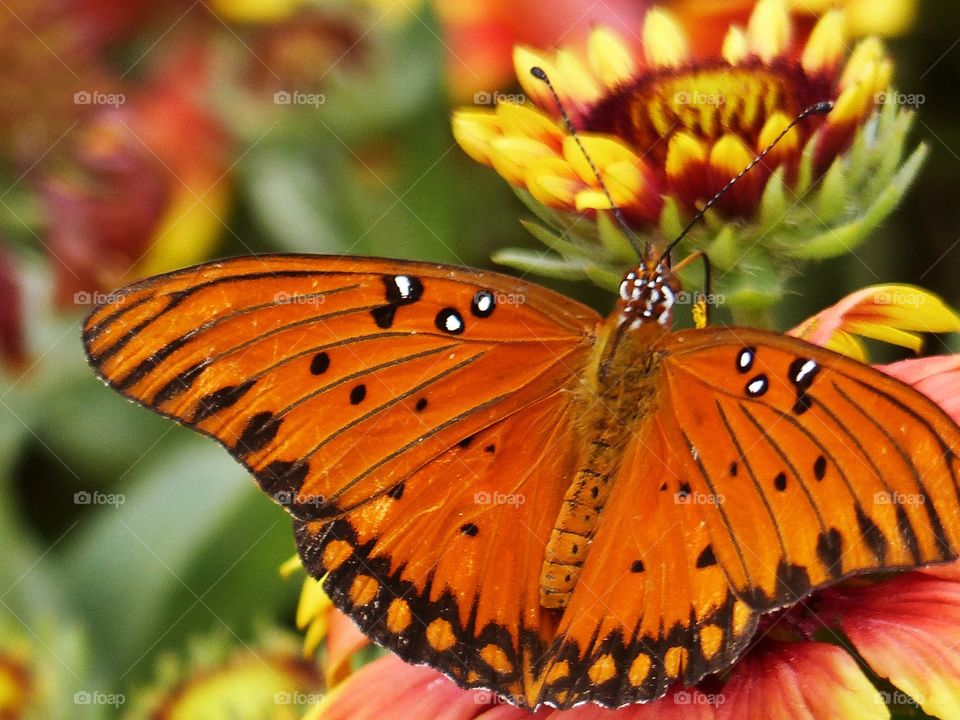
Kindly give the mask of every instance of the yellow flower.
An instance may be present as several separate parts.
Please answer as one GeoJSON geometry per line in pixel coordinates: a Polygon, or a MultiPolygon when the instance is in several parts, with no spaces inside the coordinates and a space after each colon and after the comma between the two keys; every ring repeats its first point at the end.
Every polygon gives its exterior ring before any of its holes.
{"type": "Polygon", "coordinates": [[[549,208],[573,213],[609,209],[610,201],[578,147],[568,137],[548,85],[531,74],[531,67],[545,70],[579,132],[590,157],[614,201],[637,227],[658,225],[666,197],[692,211],[742,169],[806,107],[822,100],[834,100],[837,108],[825,119],[809,118],[791,132],[763,164],[722,200],[720,207],[727,215],[750,216],[759,206],[766,180],[782,164],[794,174],[803,151],[815,153],[814,170],[823,171],[850,143],[858,126],[871,114],[891,79],[892,65],[877,39],[862,40],[845,61],[846,39],[842,12],[827,11],[803,45],[794,45],[791,20],[784,0],[759,0],[746,28],[731,27],[720,57],[694,60],[684,30],[664,9],[647,12],[639,50],[608,27],[593,30],[584,56],[565,48],[545,54],[521,45],[514,53],[516,73],[530,103],[500,103],[494,110],[462,109],[453,114],[453,135],[472,158],[495,168],[509,182],[549,208]]]}

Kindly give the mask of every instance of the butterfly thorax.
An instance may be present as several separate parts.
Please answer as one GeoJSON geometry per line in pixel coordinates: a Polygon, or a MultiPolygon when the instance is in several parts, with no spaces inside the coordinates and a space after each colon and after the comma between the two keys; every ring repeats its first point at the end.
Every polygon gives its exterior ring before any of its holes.
{"type": "Polygon", "coordinates": [[[623,277],[617,306],[604,323],[578,400],[579,420],[585,445],[581,448],[578,469],[567,491],[546,549],[540,584],[541,605],[550,608],[565,607],[576,583],[611,489],[627,444],[642,428],[643,421],[651,415],[657,400],[659,355],[655,344],[669,330],[672,306],[680,290],[675,277],[660,264],[649,264],[630,271],[623,277]]]}

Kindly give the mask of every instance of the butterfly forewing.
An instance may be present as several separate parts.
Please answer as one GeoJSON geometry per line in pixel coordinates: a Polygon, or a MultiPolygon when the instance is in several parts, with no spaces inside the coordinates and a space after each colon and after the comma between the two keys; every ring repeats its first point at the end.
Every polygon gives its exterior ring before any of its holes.
{"type": "Polygon", "coordinates": [[[369,259],[275,256],[226,260],[154,278],[121,291],[91,314],[83,332],[88,355],[101,377],[124,394],[219,440],[254,473],[263,488],[301,517],[325,517],[365,502],[476,431],[577,380],[598,318],[590,310],[563,297],[498,274],[459,270],[443,266],[369,259]]]}

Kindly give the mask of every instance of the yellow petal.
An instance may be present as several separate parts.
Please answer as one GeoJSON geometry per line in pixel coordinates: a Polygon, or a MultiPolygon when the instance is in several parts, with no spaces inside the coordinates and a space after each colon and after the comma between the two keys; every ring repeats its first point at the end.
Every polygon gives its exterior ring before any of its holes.
{"type": "Polygon", "coordinates": [[[723,57],[730,65],[736,65],[740,63],[747,54],[749,50],[749,43],[746,35],[742,28],[735,26],[731,26],[728,31],[723,43],[722,52],[723,57]]]}
{"type": "Polygon", "coordinates": [[[526,187],[536,200],[549,207],[560,207],[574,209],[576,193],[584,188],[584,183],[564,159],[556,157],[543,159],[533,163],[528,169],[524,179],[526,187]]]}
{"type": "Polygon", "coordinates": [[[325,620],[327,613],[333,609],[332,602],[323,589],[321,582],[313,578],[307,577],[304,582],[299,599],[296,615],[296,623],[298,628],[302,629],[318,620],[326,628],[325,620]]]}
{"type": "Polygon", "coordinates": [[[527,168],[534,162],[543,158],[555,157],[556,153],[548,146],[534,139],[519,137],[503,137],[492,141],[491,146],[491,161],[495,170],[511,184],[522,187],[527,168]]]}
{"type": "Polygon", "coordinates": [[[485,164],[490,165],[491,141],[502,136],[499,120],[495,111],[458,109],[454,112],[451,119],[453,136],[462,149],[475,161],[485,164]]]}
{"type": "MultiPolygon", "coordinates": [[[[939,297],[919,287],[899,284],[871,286],[851,294],[832,306],[812,317],[789,333],[814,343],[830,347],[845,334],[854,334],[895,344],[919,351],[922,338],[916,333],[935,332],[960,332],[960,316],[939,297]]],[[[848,337],[843,343],[849,345],[848,337]]]]}
{"type": "Polygon", "coordinates": [[[555,64],[557,75],[550,78],[554,84],[562,98],[569,99],[572,103],[580,105],[594,101],[600,97],[603,90],[591,74],[584,66],[577,55],[566,49],[561,49],[556,53],[555,64]]]}
{"type": "Polygon", "coordinates": [[[522,45],[514,47],[513,55],[514,69],[518,79],[527,96],[540,106],[551,112],[555,112],[555,103],[547,85],[541,80],[532,76],[530,71],[534,67],[539,67],[545,71],[549,79],[556,85],[556,78],[559,74],[553,63],[546,57],[532,49],[522,45]]]}
{"type": "Polygon", "coordinates": [[[606,27],[596,27],[590,33],[588,45],[588,53],[590,65],[593,72],[607,88],[612,88],[630,80],[637,71],[636,62],[630,48],[618,33],[606,27]]]}
{"type": "MultiPolygon", "coordinates": [[[[611,137],[584,134],[579,137],[584,149],[596,168],[602,173],[604,168],[615,163],[626,162],[642,167],[644,162],[629,149],[625,144],[611,137]]],[[[593,187],[597,186],[596,176],[587,159],[573,137],[567,136],[564,141],[563,155],[566,160],[584,182],[593,187]]]]}
{"type": "Polygon", "coordinates": [[[830,10],[816,24],[804,49],[801,61],[802,66],[807,73],[811,74],[828,71],[835,67],[843,55],[846,44],[845,19],[844,12],[837,10],[830,10]]]}
{"type": "Polygon", "coordinates": [[[759,0],[752,14],[748,24],[747,33],[751,51],[761,59],[768,63],[786,52],[789,46],[791,33],[791,26],[788,10],[783,0],[759,0]]]}
{"type": "Polygon", "coordinates": [[[601,173],[604,183],[617,206],[622,207],[633,205],[646,189],[647,185],[642,169],[638,164],[630,161],[611,162],[601,173]]]}
{"type": "Polygon", "coordinates": [[[496,112],[499,125],[503,135],[514,136],[530,137],[549,144],[554,144],[559,148],[565,134],[564,130],[552,119],[532,106],[513,103],[499,103],[496,112]]]}
{"type": "Polygon", "coordinates": [[[842,89],[857,83],[862,82],[864,78],[874,74],[879,63],[887,57],[884,46],[878,38],[872,37],[864,39],[856,46],[849,58],[841,76],[839,85],[842,89]]]}
{"type": "Polygon", "coordinates": [[[580,212],[588,210],[610,210],[612,206],[606,194],[601,190],[588,189],[578,193],[576,197],[576,210],[580,212]]]}
{"type": "Polygon", "coordinates": [[[686,37],[680,25],[666,12],[657,7],[647,12],[644,22],[643,37],[646,58],[649,65],[655,68],[676,67],[688,60],[689,54],[686,37]]]}
{"type": "MultiPolygon", "coordinates": [[[[791,118],[781,112],[776,112],[768,118],[759,135],[756,151],[760,152],[769,146],[791,123],[791,118]]],[[[800,140],[799,131],[795,128],[787,133],[771,153],[775,157],[793,156],[800,151],[800,140]]]]}
{"type": "Polygon", "coordinates": [[[745,168],[754,158],[754,154],[737,135],[726,134],[715,143],[710,152],[710,165],[720,171],[722,175],[732,177],[745,168]]]}
{"type": "Polygon", "coordinates": [[[669,142],[665,166],[668,177],[677,178],[683,175],[688,169],[690,165],[704,162],[707,158],[707,147],[694,136],[684,131],[680,131],[673,135],[669,142]]]}

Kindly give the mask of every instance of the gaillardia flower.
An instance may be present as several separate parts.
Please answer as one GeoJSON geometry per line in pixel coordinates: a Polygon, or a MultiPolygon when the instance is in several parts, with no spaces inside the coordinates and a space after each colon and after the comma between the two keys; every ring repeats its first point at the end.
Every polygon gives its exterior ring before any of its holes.
{"type": "MultiPolygon", "coordinates": [[[[887,720],[892,717],[931,716],[946,719],[960,716],[960,562],[901,573],[863,576],[814,592],[790,607],[765,616],[747,651],[727,672],[708,677],[693,687],[674,686],[661,700],[609,710],[589,704],[562,711],[544,707],[535,712],[511,706],[488,690],[463,690],[431,667],[408,665],[392,654],[369,663],[342,683],[306,715],[306,720],[363,720],[388,716],[397,720],[441,716],[450,720],[522,720],[531,716],[544,720],[848,720],[887,720]]],[[[791,333],[863,358],[857,336],[888,340],[907,347],[917,347],[915,332],[960,332],[960,316],[935,295],[915,287],[891,285],[868,288],[851,295],[797,327],[791,333]]],[[[956,388],[960,378],[960,354],[907,360],[879,368],[933,398],[956,421],[960,421],[956,388]]],[[[874,503],[922,503],[923,496],[879,492],[874,503]]]]}
{"type": "Polygon", "coordinates": [[[831,100],[835,108],[826,116],[808,116],[784,137],[768,156],[720,199],[712,218],[693,229],[687,249],[704,248],[721,271],[722,289],[734,305],[744,301],[763,308],[781,296],[787,257],[816,258],[841,254],[860,241],[890,212],[920,165],[922,148],[900,165],[910,114],[885,101],[893,67],[879,39],[865,38],[848,54],[843,12],[834,9],[823,15],[803,43],[795,42],[789,12],[783,0],[759,0],[746,27],[730,26],[719,57],[695,57],[681,26],[665,10],[653,8],[645,15],[639,48],[609,28],[597,27],[590,36],[585,57],[568,47],[546,54],[521,46],[514,52],[515,70],[529,102],[502,102],[494,110],[460,109],[453,114],[453,132],[460,145],[473,159],[494,167],[552,230],[535,234],[563,256],[545,265],[539,254],[507,251],[496,259],[524,269],[573,277],[589,277],[611,286],[618,281],[626,258],[582,219],[605,215],[615,203],[635,231],[660,243],[673,239],[690,216],[782,133],[807,106],[831,100]],[[535,66],[544,69],[578,132],[582,149],[561,120],[558,104],[547,84],[530,73],[535,66]],[[739,285],[750,284],[752,292],[737,296],[739,285]]]}

